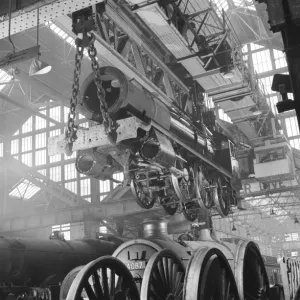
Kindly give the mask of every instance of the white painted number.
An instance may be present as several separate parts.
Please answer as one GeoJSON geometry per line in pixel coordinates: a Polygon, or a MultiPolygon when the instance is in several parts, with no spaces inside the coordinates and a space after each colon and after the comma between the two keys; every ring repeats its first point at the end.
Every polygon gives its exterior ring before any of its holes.
{"type": "Polygon", "coordinates": [[[143,261],[139,262],[135,262],[127,263],[127,268],[130,270],[144,269],[145,267],[145,262],[143,261]]]}

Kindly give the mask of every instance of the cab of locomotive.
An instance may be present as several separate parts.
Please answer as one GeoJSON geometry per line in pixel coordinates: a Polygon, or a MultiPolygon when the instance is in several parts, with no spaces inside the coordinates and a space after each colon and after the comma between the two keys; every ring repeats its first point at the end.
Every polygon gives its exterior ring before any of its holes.
{"type": "Polygon", "coordinates": [[[240,174],[239,165],[237,158],[237,152],[235,143],[225,135],[215,132],[214,135],[214,140],[216,147],[216,149],[214,159],[215,161],[232,174],[234,178],[240,178],[240,174]]]}

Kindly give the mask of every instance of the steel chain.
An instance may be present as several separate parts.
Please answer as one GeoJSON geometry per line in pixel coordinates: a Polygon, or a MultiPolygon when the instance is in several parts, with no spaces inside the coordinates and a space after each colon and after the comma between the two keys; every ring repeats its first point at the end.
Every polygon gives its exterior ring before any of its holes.
{"type": "Polygon", "coordinates": [[[94,81],[96,85],[97,89],[97,95],[100,102],[100,110],[102,115],[104,128],[105,128],[105,133],[108,135],[112,135],[115,131],[115,124],[108,112],[108,107],[105,99],[106,93],[102,85],[102,80],[100,72],[100,68],[98,63],[96,59],[97,55],[97,51],[94,45],[93,40],[92,38],[88,48],[88,53],[91,60],[91,64],[94,74],[94,81]]]}
{"type": "MultiPolygon", "coordinates": [[[[97,55],[97,51],[94,45],[95,36],[91,34],[89,43],[87,48],[89,56],[91,60],[91,66],[94,73],[94,81],[97,88],[97,96],[100,102],[100,109],[106,134],[111,142],[114,143],[116,139],[116,125],[110,116],[108,112],[108,107],[105,98],[106,95],[105,90],[102,85],[102,80],[100,72],[100,67],[96,59],[97,55]]],[[[65,150],[65,152],[68,156],[72,154],[72,147],[74,142],[77,138],[76,134],[77,130],[77,126],[75,125],[76,111],[76,107],[78,103],[78,96],[80,87],[79,82],[81,71],[81,65],[83,57],[84,46],[79,46],[81,41],[77,40],[76,43],[75,67],[72,88],[72,93],[70,101],[70,110],[68,116],[67,126],[66,131],[66,136],[67,144],[65,150]]]]}
{"type": "Polygon", "coordinates": [[[81,70],[81,63],[82,61],[84,48],[82,47],[77,46],[76,48],[75,63],[75,67],[73,80],[72,89],[72,93],[70,101],[70,110],[68,116],[67,127],[67,131],[66,133],[69,146],[73,145],[72,144],[76,139],[76,135],[77,127],[75,126],[76,110],[76,106],[78,102],[79,86],[79,82],[81,70]]]}

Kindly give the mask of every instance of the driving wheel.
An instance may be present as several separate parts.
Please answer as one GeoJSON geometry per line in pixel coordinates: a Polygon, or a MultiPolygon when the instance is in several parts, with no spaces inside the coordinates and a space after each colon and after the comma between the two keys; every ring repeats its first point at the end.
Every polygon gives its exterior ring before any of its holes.
{"type": "Polygon", "coordinates": [[[156,199],[156,194],[149,188],[150,182],[147,177],[148,177],[148,173],[136,172],[135,172],[131,181],[131,190],[134,195],[139,206],[145,209],[149,209],[153,207],[155,203],[156,199]]]}
{"type": "Polygon", "coordinates": [[[198,210],[199,212],[200,207],[198,203],[198,201],[189,201],[191,202],[181,203],[182,208],[182,212],[187,221],[193,222],[195,221],[198,215],[198,210]]]}
{"type": "Polygon", "coordinates": [[[199,199],[199,204],[202,209],[211,209],[214,203],[214,199],[216,196],[216,191],[214,187],[209,179],[207,175],[207,172],[204,166],[199,163],[195,163],[194,169],[194,173],[195,187],[196,198],[199,199]]]}
{"type": "Polygon", "coordinates": [[[185,269],[181,261],[174,252],[168,249],[164,249],[154,254],[150,259],[145,270],[142,283],[141,292],[141,300],[181,300],[183,291],[185,269]]]}
{"type": "Polygon", "coordinates": [[[81,269],[72,283],[66,300],[80,300],[85,299],[96,300],[140,300],[138,290],[134,280],[130,272],[124,264],[117,258],[109,256],[105,256],[92,261],[81,269]]]}
{"type": "Polygon", "coordinates": [[[186,272],[183,293],[183,300],[240,300],[234,276],[230,266],[226,258],[219,249],[207,247],[202,247],[195,251],[189,261],[186,272]]]}
{"type": "Polygon", "coordinates": [[[230,194],[227,188],[226,180],[221,177],[218,178],[213,181],[217,188],[217,197],[214,198],[214,203],[219,214],[223,217],[227,216],[229,214],[230,208],[230,203],[229,205],[230,199],[230,194]]]}
{"type": "Polygon", "coordinates": [[[173,186],[176,194],[180,201],[181,202],[188,202],[194,199],[196,195],[195,194],[195,188],[194,171],[192,167],[179,165],[177,166],[176,166],[181,172],[182,173],[178,176],[174,174],[171,175],[172,181],[173,186]]]}

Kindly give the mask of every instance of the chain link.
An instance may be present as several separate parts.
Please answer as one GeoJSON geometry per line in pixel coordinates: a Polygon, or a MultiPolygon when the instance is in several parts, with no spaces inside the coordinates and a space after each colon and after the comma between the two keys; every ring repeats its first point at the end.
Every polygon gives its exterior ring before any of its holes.
{"type": "Polygon", "coordinates": [[[100,104],[100,110],[102,115],[104,128],[105,128],[105,133],[111,137],[115,132],[116,128],[115,123],[110,116],[108,112],[108,107],[105,98],[106,94],[104,89],[102,85],[102,80],[100,72],[100,68],[98,63],[96,59],[97,55],[97,51],[95,47],[92,39],[89,45],[88,50],[89,57],[91,58],[91,64],[94,74],[94,81],[96,85],[97,89],[97,94],[100,104]]]}
{"type": "MultiPolygon", "coordinates": [[[[79,84],[84,47],[80,46],[80,41],[79,38],[76,42],[75,68],[74,73],[72,88],[72,93],[70,101],[70,110],[68,116],[67,126],[66,131],[66,137],[67,143],[65,151],[68,156],[72,154],[72,147],[77,138],[76,131],[77,133],[77,126],[75,125],[76,111],[76,107],[78,103],[78,96],[80,87],[79,84]]],[[[115,144],[116,138],[116,124],[109,115],[108,108],[105,98],[106,94],[104,89],[102,85],[102,80],[100,72],[100,68],[96,58],[97,56],[97,51],[94,45],[94,41],[95,39],[92,33],[90,37],[89,36],[90,41],[88,45],[88,54],[91,60],[91,66],[94,73],[94,81],[96,85],[97,89],[97,96],[100,102],[100,109],[106,134],[111,142],[115,144]]]]}
{"type": "Polygon", "coordinates": [[[75,67],[73,80],[72,89],[72,93],[70,101],[70,110],[68,116],[66,135],[69,146],[73,144],[77,137],[76,136],[77,127],[75,124],[76,112],[76,108],[78,101],[79,87],[80,89],[79,82],[81,70],[81,64],[83,56],[83,52],[84,48],[82,47],[77,46],[76,50],[75,61],[75,67]]]}

